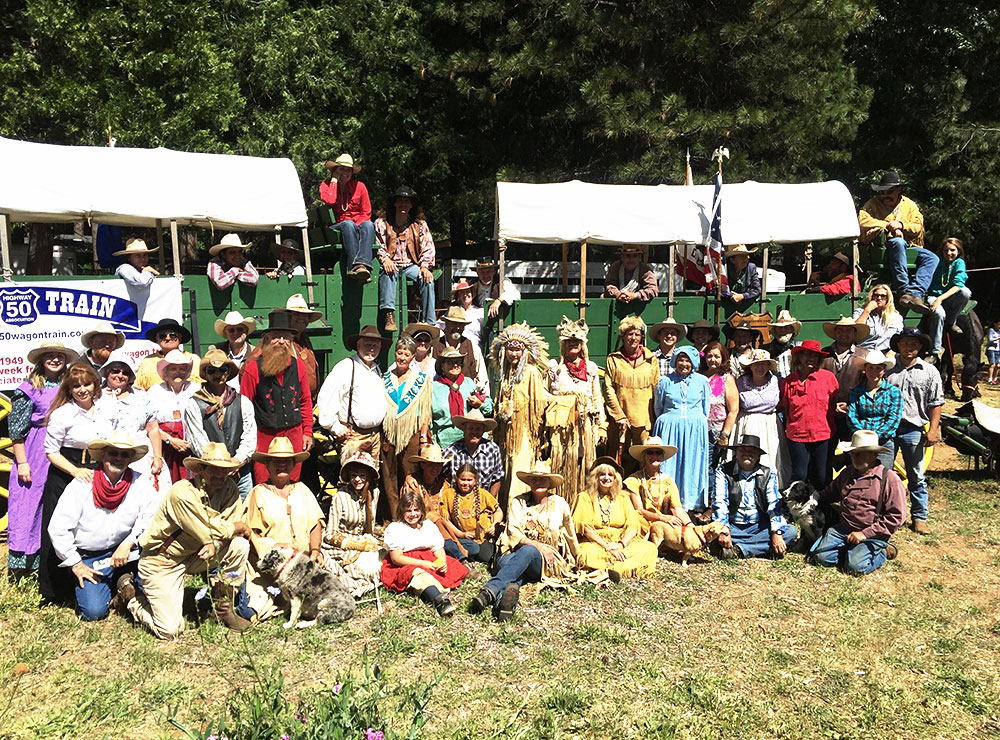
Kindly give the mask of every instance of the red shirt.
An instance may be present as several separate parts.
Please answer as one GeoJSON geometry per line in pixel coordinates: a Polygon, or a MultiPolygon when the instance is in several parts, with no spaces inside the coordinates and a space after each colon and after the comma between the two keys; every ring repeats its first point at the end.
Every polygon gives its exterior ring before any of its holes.
{"type": "Polygon", "coordinates": [[[797,370],[783,380],[779,407],[785,412],[785,433],[788,440],[798,442],[815,442],[828,440],[833,436],[836,398],[839,387],[836,377],[832,372],[819,368],[803,380],[797,370]]]}
{"type": "Polygon", "coordinates": [[[852,293],[852,287],[855,283],[853,275],[847,274],[837,280],[827,283],[820,287],[820,291],[825,295],[832,297],[838,296],[849,295],[852,293]]]}
{"type": "MultiPolygon", "coordinates": [[[[299,377],[299,400],[301,412],[301,429],[304,437],[312,437],[313,408],[308,376],[305,364],[297,358],[293,358],[299,377]]],[[[260,379],[258,372],[258,362],[248,361],[243,367],[240,382],[240,390],[243,395],[252,400],[254,399],[260,379]]],[[[285,370],[278,374],[277,379],[281,383],[285,370]]]]}
{"type": "Polygon", "coordinates": [[[352,178],[346,189],[348,193],[338,193],[337,179],[332,177],[329,182],[325,181],[320,183],[319,190],[321,199],[327,204],[333,207],[333,211],[337,223],[346,220],[352,220],[357,224],[371,220],[371,206],[367,189],[364,183],[352,178]]]}

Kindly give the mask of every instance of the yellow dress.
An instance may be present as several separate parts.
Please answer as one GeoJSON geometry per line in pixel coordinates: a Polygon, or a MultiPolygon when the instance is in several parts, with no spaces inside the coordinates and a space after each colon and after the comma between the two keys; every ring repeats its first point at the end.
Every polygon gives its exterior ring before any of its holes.
{"type": "Polygon", "coordinates": [[[251,542],[258,558],[262,558],[277,544],[291,545],[301,552],[309,553],[309,532],[318,524],[323,525],[323,514],[314,496],[305,484],[297,481],[286,499],[267,484],[256,485],[248,497],[245,520],[252,532],[251,542]]]}
{"type": "Polygon", "coordinates": [[[582,567],[600,570],[614,569],[624,577],[644,578],[654,574],[657,557],[657,547],[641,536],[641,517],[632,505],[628,492],[623,490],[613,499],[607,496],[600,496],[590,491],[582,491],[577,495],[573,512],[573,519],[579,539],[579,563],[582,567]],[[584,529],[589,526],[606,542],[621,542],[631,533],[635,535],[625,547],[625,560],[617,561],[602,547],[586,539],[584,529]]]}
{"type": "Polygon", "coordinates": [[[499,383],[495,403],[495,415],[498,423],[496,441],[505,453],[505,465],[503,485],[509,489],[509,500],[527,491],[529,487],[516,477],[516,472],[529,470],[538,458],[538,451],[542,441],[541,432],[544,420],[544,414],[550,398],[546,385],[546,380],[534,365],[526,364],[519,382],[515,383],[509,378],[502,378],[499,383]]]}
{"type": "MultiPolygon", "coordinates": [[[[623,487],[627,492],[639,495],[643,510],[651,510],[664,514],[670,514],[674,508],[682,508],[677,487],[670,477],[658,475],[653,478],[649,478],[639,472],[623,480],[623,487]]],[[[639,513],[641,537],[647,537],[650,529],[650,522],[639,513]]]]}

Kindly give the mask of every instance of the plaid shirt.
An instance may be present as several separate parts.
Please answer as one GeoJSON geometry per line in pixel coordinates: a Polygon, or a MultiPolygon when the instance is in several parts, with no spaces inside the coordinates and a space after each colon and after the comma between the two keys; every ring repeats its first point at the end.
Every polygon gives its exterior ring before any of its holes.
{"type": "Polygon", "coordinates": [[[884,376],[887,382],[900,389],[903,400],[902,419],[913,426],[921,427],[929,422],[931,409],[944,405],[943,387],[938,370],[918,357],[910,367],[904,368],[900,362],[884,376]]]}
{"type": "Polygon", "coordinates": [[[503,462],[499,446],[494,442],[487,440],[481,441],[474,455],[470,455],[463,439],[459,439],[444,450],[444,456],[447,460],[444,466],[445,471],[449,479],[453,479],[455,472],[465,464],[470,464],[477,470],[480,487],[489,490],[492,485],[503,478],[503,462]]]}
{"type": "Polygon", "coordinates": [[[672,351],[670,355],[664,355],[662,348],[657,348],[653,353],[653,355],[656,359],[659,365],[661,378],[672,372],[670,364],[673,353],[672,351]]]}
{"type": "Polygon", "coordinates": [[[902,417],[903,407],[903,399],[900,390],[894,385],[883,380],[873,396],[868,393],[866,382],[860,382],[849,394],[847,416],[849,425],[852,431],[863,429],[878,433],[880,443],[884,443],[894,437],[902,417]]]}

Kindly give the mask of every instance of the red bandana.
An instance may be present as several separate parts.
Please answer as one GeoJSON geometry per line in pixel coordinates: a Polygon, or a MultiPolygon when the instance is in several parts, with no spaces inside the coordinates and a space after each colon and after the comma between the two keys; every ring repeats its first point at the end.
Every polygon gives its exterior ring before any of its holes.
{"type": "Polygon", "coordinates": [[[461,395],[460,387],[466,377],[460,373],[454,381],[443,375],[437,376],[436,381],[450,387],[449,396],[448,395],[450,414],[452,416],[461,416],[465,414],[465,398],[461,395]]]}
{"type": "Polygon", "coordinates": [[[564,363],[571,377],[575,379],[583,382],[587,381],[587,372],[586,361],[582,356],[575,364],[568,361],[564,363]]]}
{"type": "Polygon", "coordinates": [[[92,489],[94,504],[99,508],[115,511],[122,502],[128,491],[135,475],[132,470],[126,470],[122,477],[117,484],[112,485],[103,469],[94,470],[92,481],[92,489]]]}
{"type": "Polygon", "coordinates": [[[632,355],[628,355],[625,350],[623,344],[621,352],[625,359],[634,364],[637,360],[643,356],[644,345],[640,343],[637,347],[636,352],[632,355]]]}

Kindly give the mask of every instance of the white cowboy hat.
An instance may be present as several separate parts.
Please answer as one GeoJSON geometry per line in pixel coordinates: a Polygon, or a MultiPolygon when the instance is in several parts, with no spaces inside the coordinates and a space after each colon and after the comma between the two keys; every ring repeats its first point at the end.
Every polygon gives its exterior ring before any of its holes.
{"type": "Polygon", "coordinates": [[[27,353],[27,361],[33,365],[36,364],[41,356],[50,353],[58,353],[64,356],[67,365],[78,360],[80,356],[79,353],[64,346],[61,342],[55,341],[46,341],[41,344],[27,353]]]}
{"type": "Polygon", "coordinates": [[[112,252],[113,256],[128,256],[134,254],[147,254],[157,252],[160,247],[148,248],[144,240],[136,238],[129,240],[123,250],[112,252]]]}
{"type": "Polygon", "coordinates": [[[471,409],[464,415],[456,415],[451,417],[453,425],[464,432],[464,426],[469,423],[477,423],[483,425],[485,431],[491,431],[497,428],[497,422],[493,419],[486,418],[479,409],[471,409]]]}
{"type": "Polygon", "coordinates": [[[518,471],[516,475],[520,481],[530,484],[530,479],[534,478],[543,477],[547,479],[549,488],[553,488],[562,485],[564,480],[563,476],[551,472],[550,464],[546,461],[535,462],[528,471],[518,471]]]}
{"type": "Polygon", "coordinates": [[[664,460],[671,458],[677,453],[678,448],[674,446],[664,444],[659,436],[651,436],[642,444],[631,445],[628,451],[630,456],[639,462],[643,462],[646,450],[655,449],[663,450],[664,455],[664,460]]]}
{"type": "Polygon", "coordinates": [[[354,162],[352,155],[347,153],[343,153],[333,160],[328,160],[325,164],[327,169],[332,170],[336,167],[340,166],[349,167],[356,173],[361,171],[362,167],[354,162]]]}
{"type": "Polygon", "coordinates": [[[822,325],[823,332],[832,339],[836,341],[836,327],[843,326],[851,327],[855,329],[855,343],[860,342],[867,338],[870,334],[871,328],[865,323],[860,323],[849,317],[841,316],[837,322],[827,322],[822,325]]]}
{"type": "Polygon", "coordinates": [[[205,445],[201,457],[189,456],[183,460],[184,467],[196,473],[203,466],[208,466],[231,470],[239,469],[241,463],[230,455],[225,443],[210,442],[205,445]]]}
{"type": "Polygon", "coordinates": [[[254,461],[265,463],[269,460],[274,459],[292,459],[296,462],[301,462],[309,457],[309,452],[304,451],[296,452],[289,438],[281,436],[272,439],[266,452],[256,452],[252,455],[254,461]]]}
{"type": "Polygon", "coordinates": [[[231,248],[248,249],[253,245],[250,243],[242,243],[239,236],[235,233],[229,233],[224,236],[219,243],[211,247],[209,251],[210,256],[214,257],[218,255],[222,250],[231,248]]]}
{"type": "Polygon", "coordinates": [[[101,334],[115,335],[116,339],[116,344],[114,349],[119,349],[125,344],[126,338],[124,333],[117,330],[109,321],[100,321],[93,328],[82,334],[80,342],[85,348],[90,348],[90,344],[94,336],[101,334]]]}
{"type": "Polygon", "coordinates": [[[193,358],[187,355],[179,349],[174,349],[167,353],[165,357],[161,359],[157,362],[157,373],[162,379],[165,368],[169,365],[187,365],[190,369],[193,365],[193,358]]]}
{"type": "Polygon", "coordinates": [[[726,256],[727,259],[733,256],[740,255],[749,255],[757,252],[757,248],[749,248],[744,244],[736,244],[738,245],[726,246],[726,256]]]}
{"type": "Polygon", "coordinates": [[[217,319],[214,323],[214,330],[221,338],[226,338],[225,331],[226,327],[231,326],[239,326],[241,325],[245,327],[248,335],[253,333],[256,329],[256,320],[252,317],[243,317],[239,311],[232,310],[228,312],[223,319],[217,319]]]}
{"type": "Polygon", "coordinates": [[[130,463],[140,459],[148,453],[148,446],[135,443],[130,433],[124,429],[116,429],[105,439],[97,439],[88,445],[88,452],[96,460],[103,461],[102,452],[110,448],[121,450],[130,450],[133,454],[130,463]]]}
{"type": "Polygon", "coordinates": [[[311,309],[305,299],[302,293],[294,294],[287,299],[284,308],[276,308],[275,311],[301,313],[309,315],[309,322],[311,323],[321,318],[323,314],[319,311],[311,309]]]}
{"type": "Polygon", "coordinates": [[[853,435],[850,443],[841,448],[847,452],[855,452],[864,451],[884,453],[891,452],[885,447],[879,445],[879,438],[876,432],[869,430],[857,430],[853,435]]]}
{"type": "Polygon", "coordinates": [[[664,321],[654,324],[649,329],[649,336],[652,341],[659,342],[660,335],[666,328],[673,328],[677,333],[679,341],[685,338],[687,334],[687,326],[669,318],[664,321]]]}
{"type": "Polygon", "coordinates": [[[137,370],[135,362],[129,354],[119,349],[111,352],[107,360],[100,368],[100,374],[106,378],[108,373],[112,366],[119,364],[124,365],[129,371],[134,382],[136,376],[137,370]]]}
{"type": "Polygon", "coordinates": [[[860,364],[882,365],[887,371],[893,368],[896,364],[895,355],[889,356],[876,349],[856,348],[854,358],[860,364]]]}
{"type": "Polygon", "coordinates": [[[797,335],[800,331],[802,326],[801,322],[791,315],[787,309],[782,309],[778,314],[777,318],[772,322],[767,325],[770,327],[792,327],[795,335],[797,335]]]}

